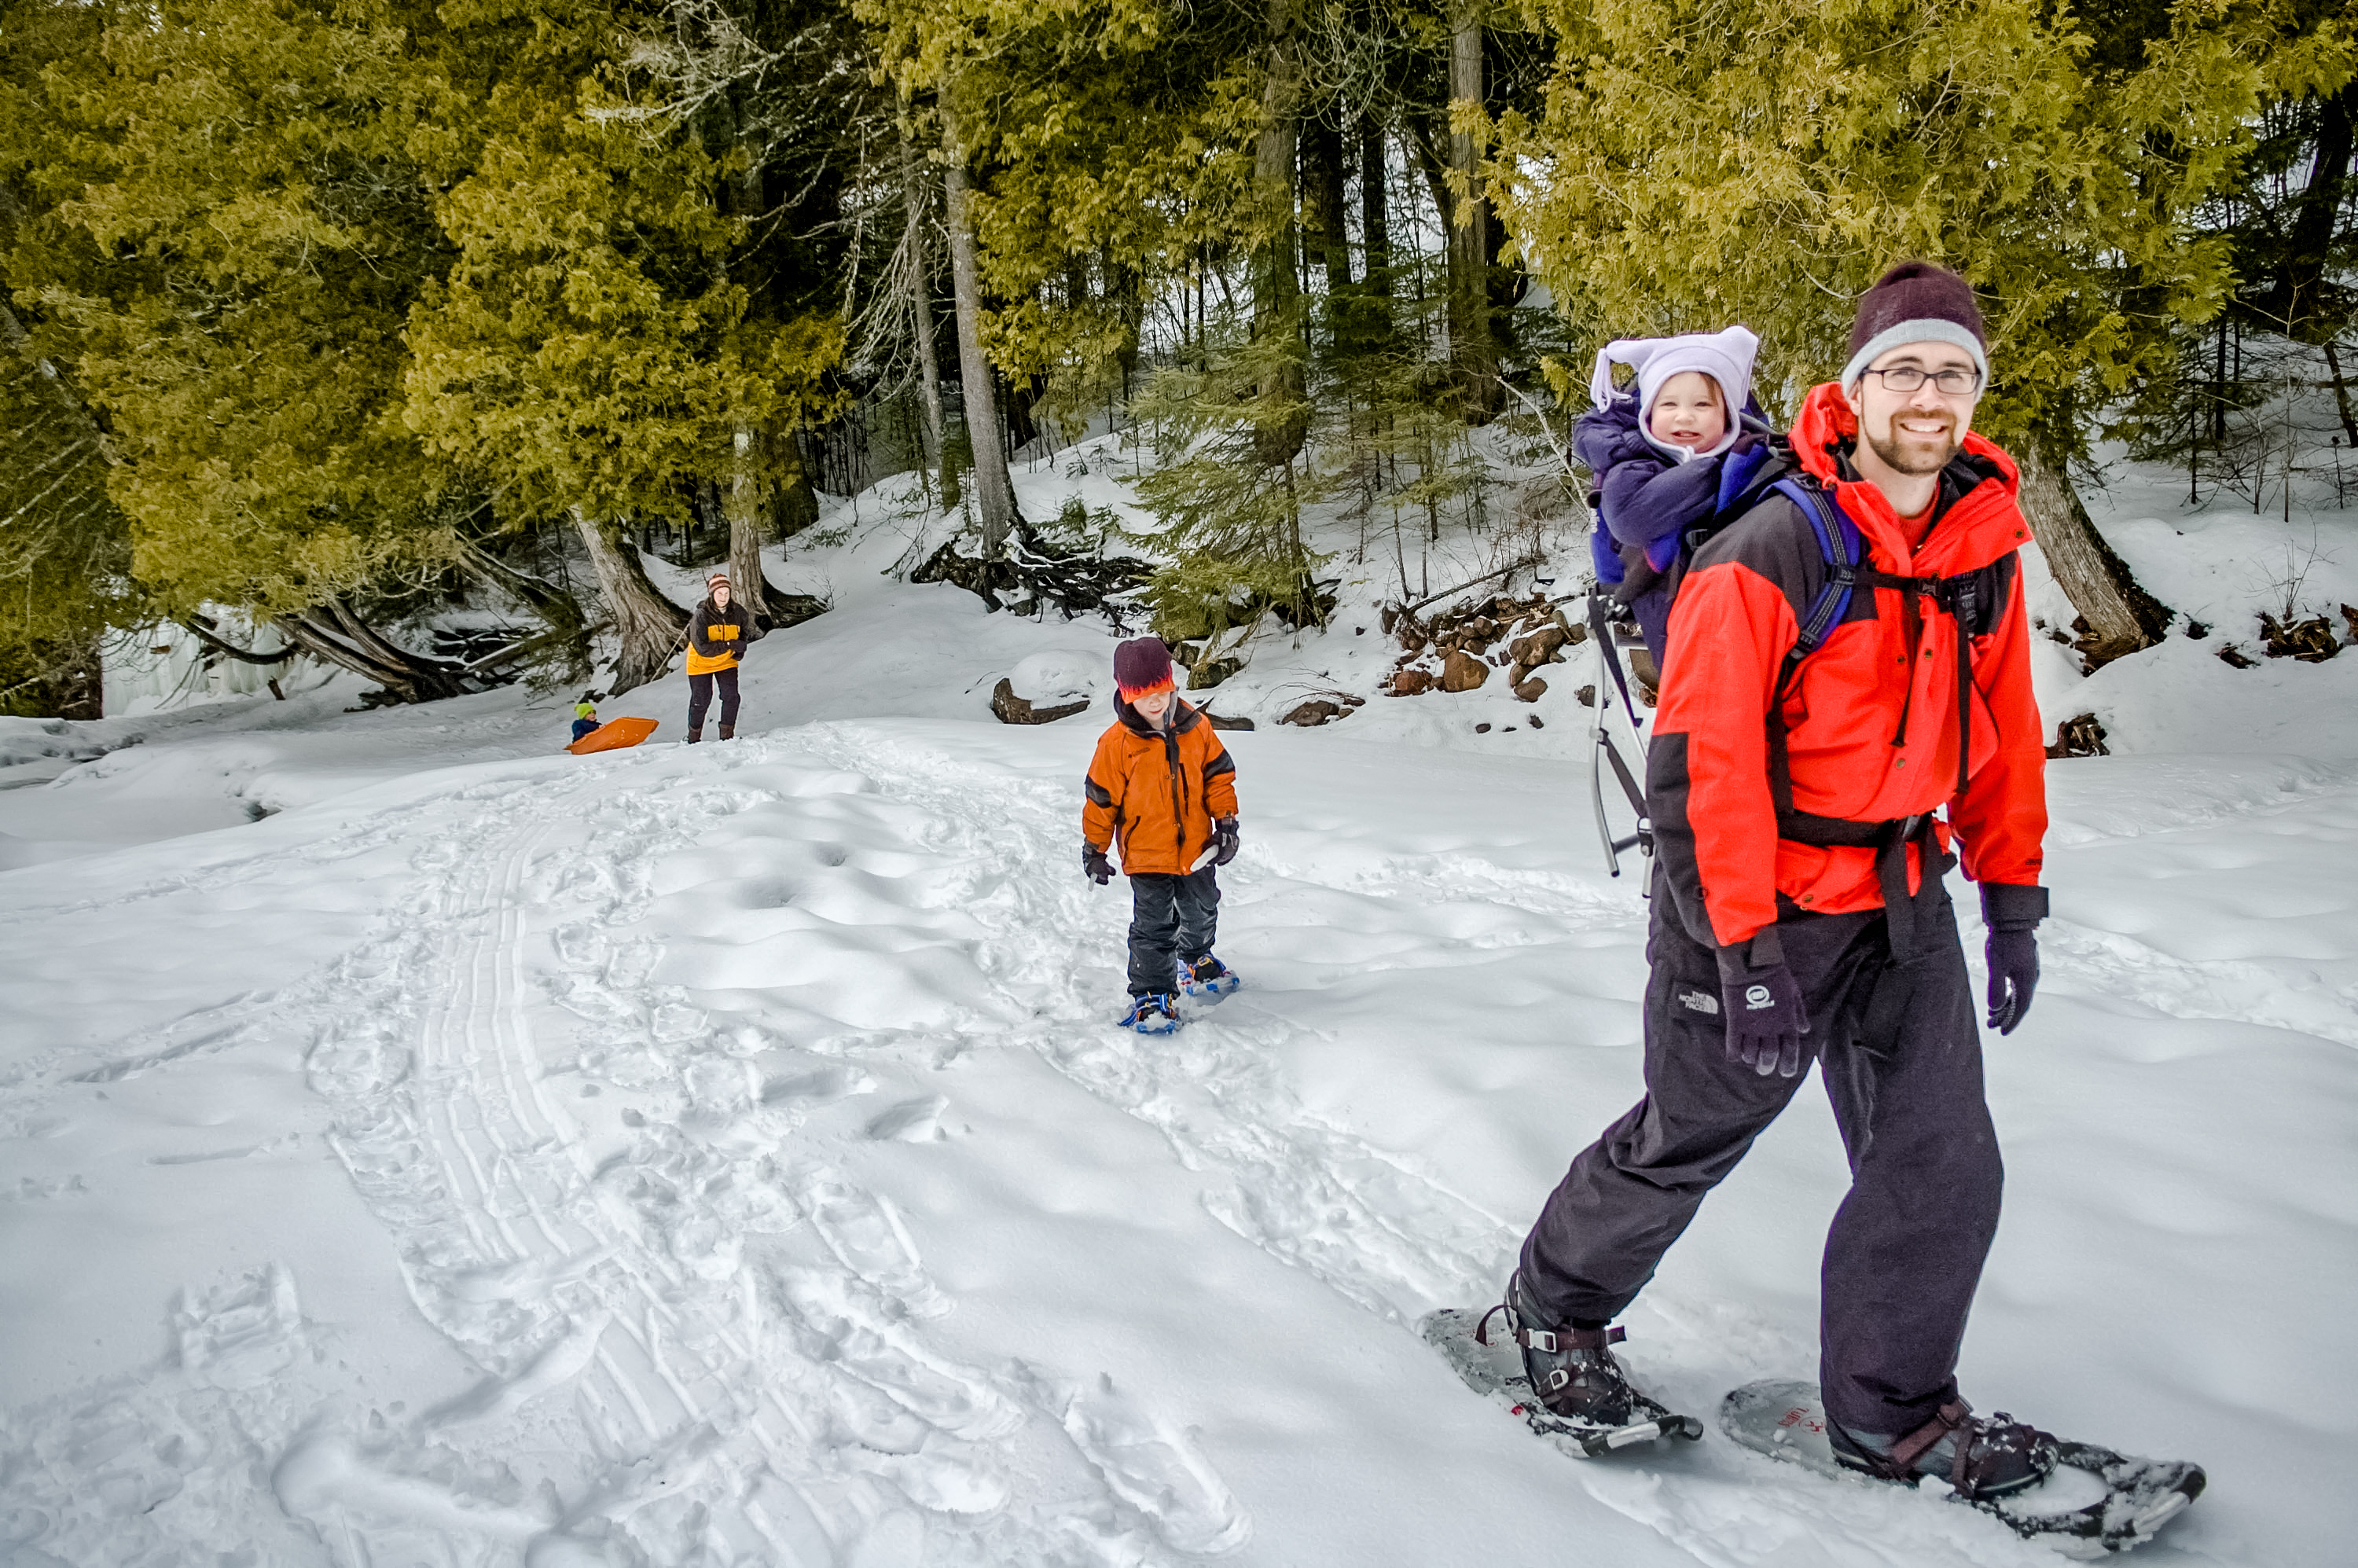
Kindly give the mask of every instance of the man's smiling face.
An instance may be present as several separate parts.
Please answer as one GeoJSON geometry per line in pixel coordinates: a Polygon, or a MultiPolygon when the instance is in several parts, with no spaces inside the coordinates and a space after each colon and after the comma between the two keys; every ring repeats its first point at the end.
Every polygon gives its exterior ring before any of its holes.
{"type": "Polygon", "coordinates": [[[1929,341],[1898,346],[1879,357],[1845,394],[1858,417],[1862,438],[1885,464],[1901,475],[1934,475],[1961,451],[1979,394],[1977,367],[1972,355],[1957,345],[1929,341]],[[1975,378],[1976,390],[1960,395],[1942,393],[1931,377],[1945,372],[1963,372],[1975,378]],[[1906,393],[1887,387],[1883,372],[1913,368],[1927,377],[1922,385],[1906,393]]]}

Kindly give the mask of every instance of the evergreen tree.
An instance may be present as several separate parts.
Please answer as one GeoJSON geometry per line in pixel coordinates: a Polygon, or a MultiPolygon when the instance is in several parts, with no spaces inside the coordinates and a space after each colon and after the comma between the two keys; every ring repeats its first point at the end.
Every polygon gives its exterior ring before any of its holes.
{"type": "Polygon", "coordinates": [[[42,328],[43,319],[14,299],[11,286],[30,254],[61,243],[60,225],[47,212],[37,217],[31,176],[59,162],[66,131],[50,111],[41,72],[52,62],[95,49],[103,17],[95,8],[39,0],[0,0],[0,714],[99,718],[103,711],[100,665],[102,641],[110,620],[131,614],[136,596],[127,577],[130,533],[105,489],[113,448],[65,366],[38,350],[26,323],[42,328]]]}
{"type": "Polygon", "coordinates": [[[2091,529],[2066,477],[2106,405],[2167,367],[2176,326],[2217,310],[2232,273],[2227,245],[2195,230],[2191,214],[2236,165],[2266,85],[2299,55],[2345,48],[2333,25],[2287,41],[2261,6],[2175,0],[2136,52],[2104,60],[2069,15],[2035,0],[1810,0],[1773,5],[1747,0],[1704,13],[1651,0],[1535,0],[1531,9],[1561,39],[1544,114],[1506,117],[1492,174],[1517,243],[1592,337],[1701,329],[1741,319],[1761,333],[1769,396],[1788,395],[1838,365],[1854,299],[1893,261],[1920,255],[1957,267],[1983,293],[1997,374],[1976,421],[2026,461],[2026,500],[2051,562],[2104,653],[2125,650],[2159,636],[2167,619],[2091,529]]]}
{"type": "Polygon", "coordinates": [[[687,613],[654,589],[622,533],[626,521],[688,518],[698,480],[738,480],[763,459],[760,433],[795,428],[827,403],[821,377],[840,353],[840,327],[827,318],[763,319],[728,264],[747,221],[722,211],[718,194],[725,168],[666,103],[623,97],[586,72],[602,65],[597,31],[586,29],[580,44],[535,62],[531,91],[492,92],[479,106],[489,132],[472,169],[437,202],[437,213],[458,253],[447,275],[424,289],[410,319],[402,420],[434,458],[488,477],[507,509],[570,518],[590,557],[621,649],[612,683],[621,691],[660,676],[682,637],[687,613]]]}
{"type": "Polygon", "coordinates": [[[202,5],[139,11],[137,24],[107,26],[96,49],[52,63],[48,104],[81,133],[30,177],[66,232],[16,252],[10,279],[46,316],[45,345],[66,358],[114,432],[111,492],[135,526],[135,572],[166,613],[187,615],[209,600],[291,615],[392,577],[437,573],[455,560],[449,522],[432,503],[416,444],[385,415],[401,362],[404,315],[420,286],[446,261],[409,142],[428,109],[409,72],[418,42],[384,6],[365,3],[322,14],[258,0],[203,0],[202,5]]]}

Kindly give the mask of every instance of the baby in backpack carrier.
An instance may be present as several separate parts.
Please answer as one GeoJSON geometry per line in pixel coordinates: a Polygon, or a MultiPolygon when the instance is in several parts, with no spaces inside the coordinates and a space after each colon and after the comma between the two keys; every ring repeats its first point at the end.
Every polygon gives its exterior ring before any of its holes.
{"type": "Polygon", "coordinates": [[[1573,451],[1590,469],[1602,525],[1592,535],[1592,554],[1599,582],[1614,587],[1616,601],[1633,614],[1658,667],[1664,656],[1667,618],[1682,565],[1682,537],[1688,528],[1710,520],[1723,503],[1732,468],[1747,471],[1757,464],[1768,431],[1749,395],[1758,337],[1740,324],[1712,334],[1613,341],[1598,353],[1590,388],[1596,407],[1574,426],[1573,451]],[[1638,374],[1630,391],[1614,387],[1611,368],[1617,362],[1633,365],[1638,374]]]}

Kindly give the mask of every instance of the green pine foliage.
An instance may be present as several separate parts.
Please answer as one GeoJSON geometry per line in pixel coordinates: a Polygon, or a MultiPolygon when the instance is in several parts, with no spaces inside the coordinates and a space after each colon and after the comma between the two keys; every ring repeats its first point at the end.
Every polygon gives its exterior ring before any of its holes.
{"type": "MultiPolygon", "coordinates": [[[[1838,363],[1855,295],[1902,256],[1947,261],[1982,289],[1999,372],[1978,423],[2061,474],[2108,430],[2227,483],[2249,426],[2319,359],[2358,434],[2358,181],[2350,166],[2353,26],[2333,0],[1526,0],[1517,8],[1288,0],[0,0],[0,291],[11,309],[0,396],[16,460],[0,481],[0,687],[36,706],[79,700],[101,636],[219,606],[254,618],[386,616],[490,586],[567,642],[599,619],[514,561],[535,539],[592,543],[725,514],[743,545],[815,515],[811,487],[878,478],[858,431],[916,428],[915,365],[1012,413],[941,432],[942,503],[1001,504],[992,453],[1040,431],[1052,445],[1103,418],[1151,436],[1162,465],[1139,481],[1166,566],[1152,589],[1159,623],[1175,638],[1227,637],[1267,613],[1315,623],[1321,557],[1303,540],[1303,510],[1335,503],[1368,550],[1387,529],[1405,595],[1416,548],[1490,522],[1474,430],[1527,398],[1578,401],[1577,363],[1605,338],[1750,322],[1765,338],[1763,395],[1774,415],[1838,363]],[[1535,279],[1551,291],[1550,320],[1509,308],[1535,279]]],[[[660,625],[660,596],[600,579],[660,625]]]]}
{"type": "Polygon", "coordinates": [[[374,3],[320,11],[269,0],[201,0],[133,13],[105,28],[97,49],[59,57],[44,76],[48,105],[73,132],[31,181],[53,203],[56,244],[18,247],[10,279],[47,323],[42,343],[74,366],[77,383],[109,421],[119,457],[109,488],[133,528],[133,571],[159,611],[182,616],[212,600],[267,614],[297,611],[381,581],[438,575],[454,560],[449,521],[435,504],[430,470],[392,412],[410,304],[449,257],[427,200],[428,173],[415,146],[441,108],[416,24],[374,3]]]}
{"type": "Polygon", "coordinates": [[[1223,634],[1275,609],[1295,626],[1323,622],[1314,574],[1326,558],[1304,545],[1302,509],[1330,495],[1335,475],[1308,457],[1271,461],[1269,432],[1312,421],[1320,411],[1314,404],[1267,395],[1262,387],[1286,384],[1279,370],[1300,367],[1307,348],[1299,332],[1231,330],[1216,338],[1199,362],[1156,371],[1134,405],[1135,415],[1152,429],[1158,462],[1134,487],[1163,524],[1158,532],[1134,537],[1158,550],[1168,562],[1147,589],[1158,633],[1174,642],[1223,634]]]}
{"type": "Polygon", "coordinates": [[[1997,371],[1981,423],[2002,439],[2035,438],[2056,460],[2082,455],[2102,410],[2144,380],[2168,372],[2178,329],[2215,313],[2233,281],[2231,247],[2194,220],[2250,145],[2253,121],[2268,94],[2348,55],[2345,18],[2288,30],[2276,5],[2206,0],[2127,9],[2108,49],[2071,13],[2037,0],[1530,0],[1528,15],[1560,38],[1543,114],[1503,116],[1492,173],[1516,243],[1590,337],[1702,330],[1741,319],[1762,333],[1765,391],[1784,401],[1839,367],[1855,298],[1894,261],[1920,256],[1955,266],[1984,294],[1997,371]]]}
{"type": "Polygon", "coordinates": [[[797,425],[826,406],[821,378],[841,351],[841,329],[825,317],[774,323],[750,318],[748,290],[728,278],[725,262],[742,223],[716,210],[717,161],[691,138],[667,134],[595,89],[493,137],[472,171],[438,203],[438,212],[459,254],[448,275],[423,290],[410,324],[401,418],[433,458],[490,476],[510,506],[528,514],[579,510],[597,518],[687,519],[695,479],[727,473],[736,460],[736,432],[797,425]]]}

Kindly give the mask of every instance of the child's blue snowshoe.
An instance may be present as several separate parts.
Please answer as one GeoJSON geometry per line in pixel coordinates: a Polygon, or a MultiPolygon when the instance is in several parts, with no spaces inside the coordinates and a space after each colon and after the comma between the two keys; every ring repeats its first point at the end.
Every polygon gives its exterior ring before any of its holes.
{"type": "Polygon", "coordinates": [[[1215,956],[1206,954],[1191,964],[1183,959],[1178,966],[1177,979],[1180,990],[1189,997],[1217,1000],[1236,990],[1241,983],[1239,978],[1215,956]]]}
{"type": "Polygon", "coordinates": [[[1181,1024],[1173,1009],[1173,998],[1165,994],[1150,994],[1133,998],[1132,1007],[1119,1022],[1120,1026],[1146,1035],[1166,1034],[1174,1032],[1181,1024]]]}

